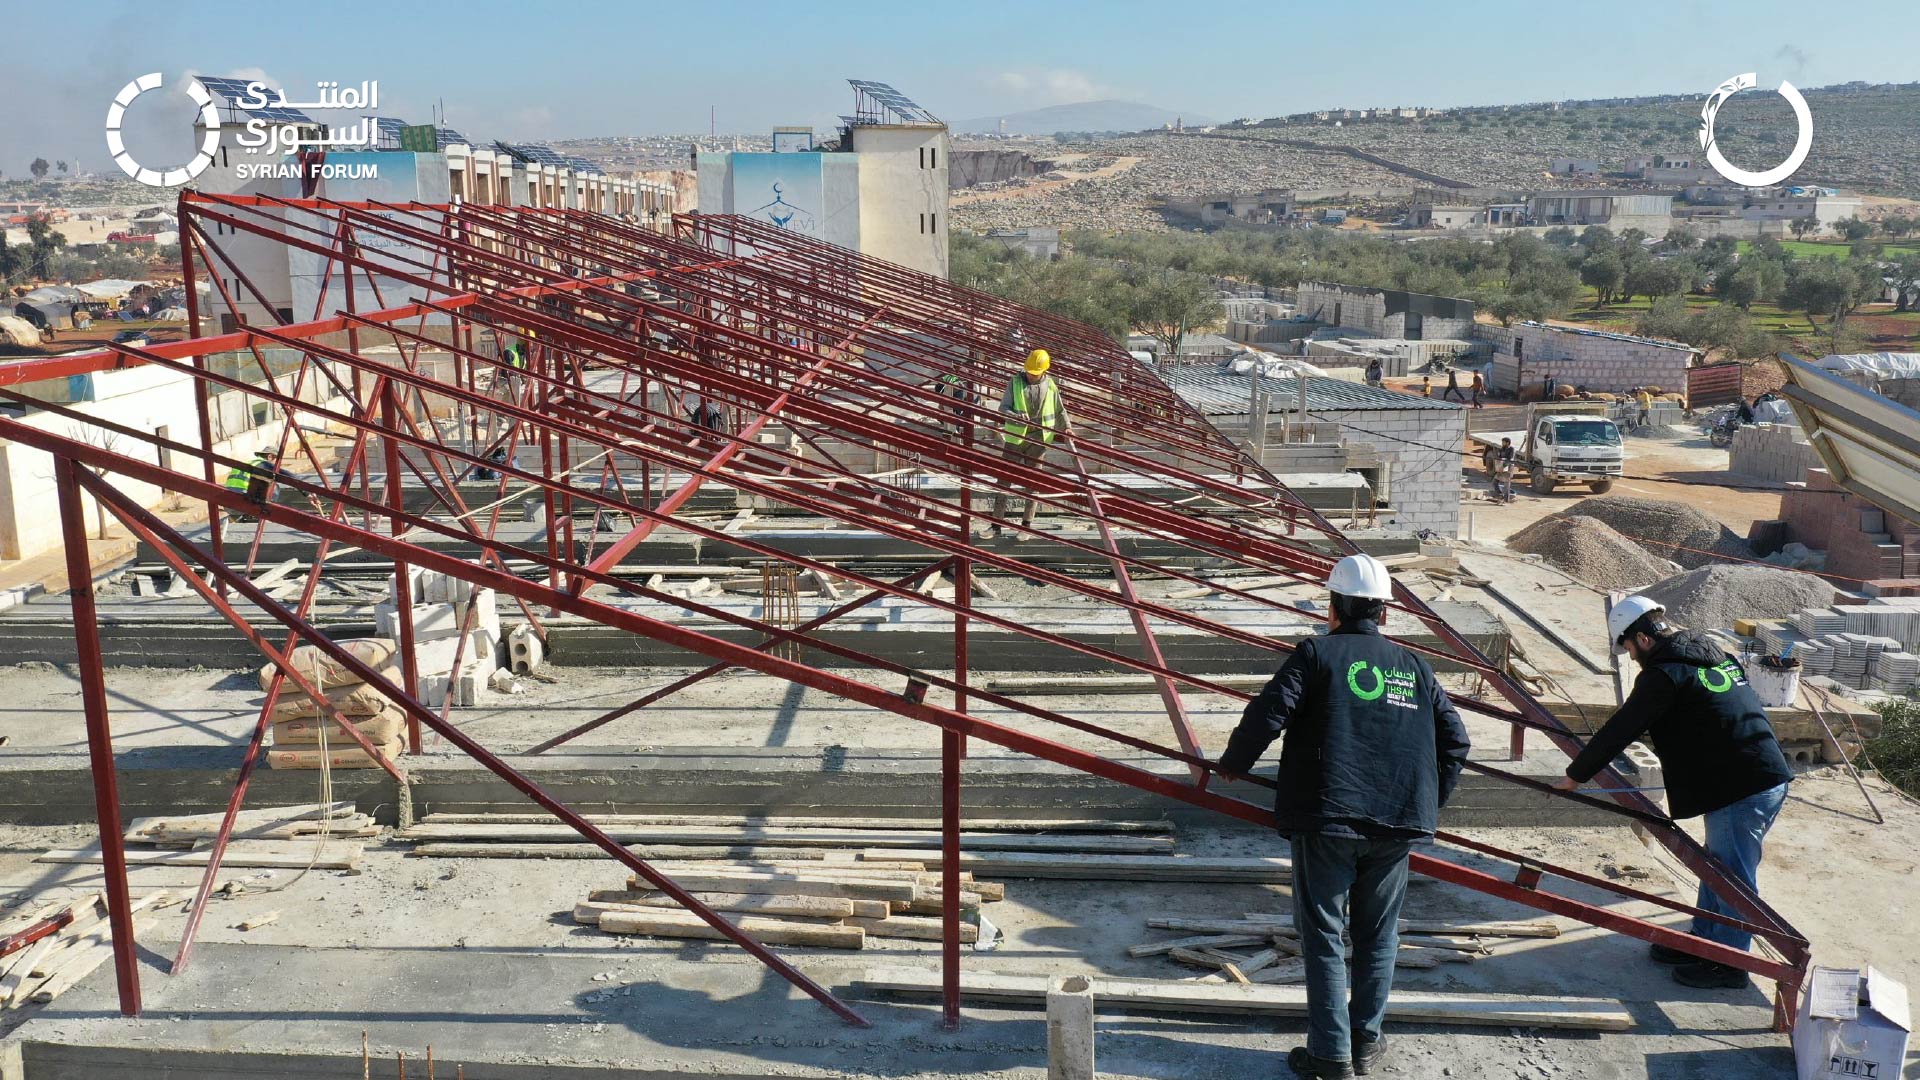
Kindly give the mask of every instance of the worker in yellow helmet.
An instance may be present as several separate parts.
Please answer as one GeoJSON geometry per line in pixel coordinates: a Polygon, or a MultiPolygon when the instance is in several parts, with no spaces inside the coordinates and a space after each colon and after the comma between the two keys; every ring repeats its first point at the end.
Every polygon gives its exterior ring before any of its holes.
{"type": "MultiPolygon", "coordinates": [[[[1001,400],[1003,454],[1009,461],[1037,468],[1056,437],[1073,435],[1057,383],[1048,375],[1052,360],[1045,349],[1036,348],[1028,353],[1023,371],[1012,377],[1001,400]]],[[[1006,517],[1009,495],[1003,490],[995,495],[992,514],[996,520],[989,530],[989,537],[999,537],[1004,529],[999,522],[1006,517]]],[[[1031,526],[1037,508],[1036,500],[1028,497],[1021,519],[1022,526],[1031,526]]]]}

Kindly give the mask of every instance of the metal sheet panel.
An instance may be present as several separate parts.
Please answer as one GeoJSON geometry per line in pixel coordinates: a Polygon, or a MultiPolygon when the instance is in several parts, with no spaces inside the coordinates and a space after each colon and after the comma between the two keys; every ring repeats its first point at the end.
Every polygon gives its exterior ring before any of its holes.
{"type": "Polygon", "coordinates": [[[1796,358],[1782,354],[1788,380],[1781,392],[1787,397],[1811,443],[1837,484],[1908,520],[1920,522],[1920,413],[1796,358]]]}

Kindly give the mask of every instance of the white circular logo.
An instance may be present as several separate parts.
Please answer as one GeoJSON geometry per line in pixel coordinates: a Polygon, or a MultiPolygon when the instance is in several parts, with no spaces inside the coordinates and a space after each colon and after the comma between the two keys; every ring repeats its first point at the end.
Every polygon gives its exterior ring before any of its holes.
{"type": "Polygon", "coordinates": [[[1780,183],[1790,177],[1806,159],[1811,147],[1812,121],[1809,108],[1802,94],[1789,82],[1782,81],[1777,91],[1791,105],[1797,121],[1798,131],[1794,149],[1781,164],[1764,172],[1751,172],[1732,165],[1721,152],[1713,137],[1715,115],[1723,103],[1734,94],[1757,85],[1756,73],[1744,73],[1723,82],[1708,99],[1702,109],[1702,126],[1699,137],[1709,164],[1723,177],[1734,183],[1751,187],[1764,187],[1780,183]]]}
{"type": "Polygon", "coordinates": [[[200,108],[200,120],[205,129],[199,153],[183,167],[162,171],[142,166],[127,150],[121,129],[127,108],[140,94],[159,87],[163,81],[161,73],[153,72],[142,76],[126,84],[115,97],[107,113],[105,128],[107,144],[115,162],[127,175],[140,183],[160,187],[178,186],[196,177],[212,163],[220,134],[220,122],[213,98],[197,80],[189,79],[186,85],[188,95],[200,108]]]}

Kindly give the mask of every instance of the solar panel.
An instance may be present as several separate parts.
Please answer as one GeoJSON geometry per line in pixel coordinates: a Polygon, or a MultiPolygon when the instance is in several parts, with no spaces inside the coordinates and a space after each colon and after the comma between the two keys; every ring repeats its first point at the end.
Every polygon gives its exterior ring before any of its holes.
{"type": "Polygon", "coordinates": [[[402,133],[407,124],[401,119],[381,116],[373,118],[377,131],[375,147],[379,149],[400,149],[402,145],[402,133]]]}
{"type": "Polygon", "coordinates": [[[566,156],[564,160],[568,166],[577,174],[583,173],[594,174],[604,173],[604,169],[598,164],[590,160],[576,156],[566,156]]]}
{"type": "Polygon", "coordinates": [[[514,156],[524,161],[559,167],[566,166],[566,159],[548,147],[536,144],[497,144],[514,156]]]}
{"type": "Polygon", "coordinates": [[[295,123],[316,124],[312,118],[299,110],[268,105],[260,108],[246,108],[239,103],[250,96],[248,80],[210,76],[197,76],[198,80],[205,89],[226,99],[230,107],[253,117],[276,123],[295,123]]]}
{"type": "Polygon", "coordinates": [[[444,149],[450,145],[459,144],[471,145],[470,141],[465,136],[453,129],[445,127],[436,127],[436,139],[439,148],[444,149]]]}
{"type": "Polygon", "coordinates": [[[910,123],[941,123],[932,114],[889,84],[867,80],[849,79],[849,83],[861,94],[869,98],[900,119],[910,123]]]}

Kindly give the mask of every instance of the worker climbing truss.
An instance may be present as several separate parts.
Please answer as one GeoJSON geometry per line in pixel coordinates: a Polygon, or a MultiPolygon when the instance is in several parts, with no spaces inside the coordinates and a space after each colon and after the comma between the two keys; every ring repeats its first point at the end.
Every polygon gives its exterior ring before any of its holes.
{"type": "MultiPolygon", "coordinates": [[[[1353,544],[1107,337],[1088,327],[745,218],[683,216],[667,236],[587,211],[494,206],[360,203],[187,193],[179,202],[191,327],[190,340],[0,366],[0,397],[29,381],[143,364],[190,376],[199,402],[199,439],[179,442],[36,401],[82,426],[63,436],[0,418],[0,436],[50,454],[57,474],[123,1011],[138,1011],[139,994],[82,503],[89,496],[151,546],[276,668],[200,889],[206,899],[282,689],[324,699],[288,656],[308,644],[378,689],[406,712],[411,752],[431,729],[845,1019],[861,1022],[852,1008],[689,894],[422,700],[413,658],[409,567],[427,568],[512,597],[538,634],[553,615],[579,618],[705,658],[711,665],[537,745],[537,755],[608,724],[641,724],[643,709],[721,671],[748,669],[941,729],[945,1010],[959,1020],[961,783],[967,740],[979,740],[1256,824],[1271,824],[1271,809],[1209,788],[1215,772],[1187,717],[1193,693],[1244,701],[1249,693],[1169,664],[1160,637],[1199,635],[1245,663],[1275,668],[1291,645],[1205,608],[1138,592],[1143,575],[1205,589],[1243,611],[1317,621],[1323,614],[1201,571],[1232,567],[1314,585],[1353,544]],[[311,540],[315,568],[350,546],[393,561],[403,672],[390,681],[328,640],[312,621],[319,572],[285,605],[248,580],[267,534],[311,540]],[[1157,687],[1173,737],[1167,745],[970,681],[969,633],[983,630],[1082,656],[1087,668],[1144,674],[1157,687]],[[795,625],[669,592],[620,568],[661,529],[849,585],[856,594],[795,625]],[[828,562],[687,511],[703,490],[877,535],[916,553],[907,575],[828,562]],[[1002,455],[994,399],[1029,347],[1047,347],[1074,422],[1044,471],[1002,455]],[[952,618],[952,665],[920,669],[852,647],[831,632],[838,619],[885,598],[952,618]],[[215,397],[236,392],[283,418],[278,500],[259,508],[219,481],[243,461],[216,453],[215,397]],[[973,600],[978,570],[1012,573],[1129,619],[1132,645],[1026,622],[973,600]],[[124,493],[145,484],[207,504],[208,535],[196,543],[124,493]],[[549,523],[537,541],[501,540],[501,506],[529,492],[549,523]],[[1029,498],[1092,529],[1049,529],[993,514],[995,495],[1029,498]],[[1084,748],[1087,738],[1167,763],[1152,770],[1084,748]],[[226,536],[223,511],[257,516],[251,535],[226,536]],[[312,433],[325,429],[351,445],[324,456],[312,433]],[[468,505],[478,478],[493,478],[496,498],[468,505]],[[200,280],[217,306],[201,311],[200,280]]],[[[1413,855],[1415,872],[1773,978],[1783,1027],[1809,960],[1806,940],[1616,772],[1601,774],[1608,797],[1566,792],[1479,760],[1470,769],[1632,820],[1740,914],[1726,917],[1443,831],[1436,851],[1413,855]],[[1776,954],[1750,954],[1585,898],[1597,892],[1752,931],[1776,954]]],[[[1533,730],[1570,755],[1581,743],[1520,685],[1403,586],[1390,606],[1427,636],[1402,642],[1488,689],[1459,707],[1510,725],[1514,760],[1533,730]]],[[[397,778],[401,771],[341,716],[332,722],[397,778]]],[[[196,902],[174,966],[188,964],[203,903],[196,902]]]]}

